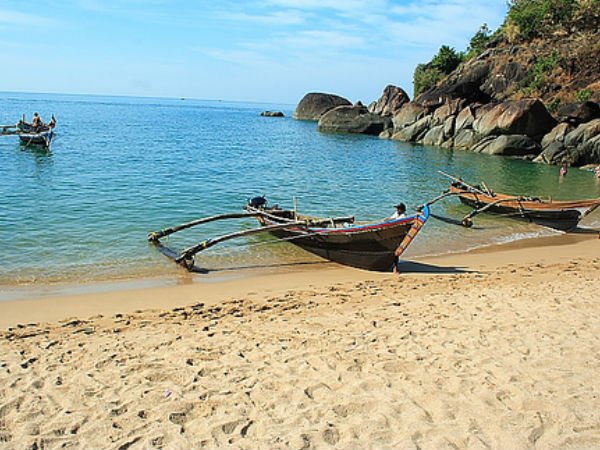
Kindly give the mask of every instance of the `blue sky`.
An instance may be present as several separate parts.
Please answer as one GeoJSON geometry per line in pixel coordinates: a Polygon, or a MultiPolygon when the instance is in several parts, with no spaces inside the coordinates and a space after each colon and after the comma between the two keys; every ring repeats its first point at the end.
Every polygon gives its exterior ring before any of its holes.
{"type": "Polygon", "coordinates": [[[412,97],[412,75],[416,64],[429,61],[443,43],[464,51],[470,38],[484,22],[493,30],[500,25],[506,13],[506,0],[265,0],[261,1],[145,0],[40,0],[33,2],[2,0],[0,6],[0,91],[43,92],[234,100],[296,104],[306,92],[327,92],[368,103],[378,98],[388,83],[403,87],[412,97]]]}

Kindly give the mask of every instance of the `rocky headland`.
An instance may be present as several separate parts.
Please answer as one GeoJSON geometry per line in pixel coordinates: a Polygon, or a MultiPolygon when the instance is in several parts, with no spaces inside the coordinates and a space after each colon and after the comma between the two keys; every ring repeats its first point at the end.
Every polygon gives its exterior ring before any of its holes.
{"type": "MultiPolygon", "coordinates": [[[[489,154],[519,157],[546,164],[559,164],[565,162],[574,167],[600,163],[600,44],[599,38],[600,10],[573,10],[568,22],[553,22],[536,35],[524,38],[515,31],[519,19],[513,6],[503,27],[488,39],[479,53],[462,62],[454,70],[411,100],[402,88],[392,85],[386,86],[380,98],[366,106],[359,101],[354,104],[340,96],[323,93],[308,93],[297,106],[293,118],[318,121],[318,131],[362,133],[400,141],[489,154]]],[[[521,8],[532,8],[527,4],[521,8]]]]}

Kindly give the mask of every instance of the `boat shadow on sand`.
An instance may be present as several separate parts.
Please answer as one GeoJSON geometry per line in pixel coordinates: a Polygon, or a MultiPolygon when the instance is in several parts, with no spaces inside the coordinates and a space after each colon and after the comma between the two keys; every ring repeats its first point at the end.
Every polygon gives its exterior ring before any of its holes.
{"type": "MultiPolygon", "coordinates": [[[[233,267],[211,268],[211,269],[195,266],[190,270],[192,273],[203,274],[243,270],[278,268],[312,267],[319,268],[323,266],[332,267],[338,266],[348,268],[335,262],[325,261],[311,261],[288,263],[262,264],[253,264],[233,267]]],[[[405,273],[453,274],[472,273],[477,273],[477,271],[470,270],[458,267],[433,265],[429,264],[410,261],[399,261],[398,268],[400,274],[405,273]]],[[[390,267],[390,273],[392,272],[390,267]]]]}
{"type": "Polygon", "coordinates": [[[478,273],[478,271],[459,267],[449,266],[442,266],[410,261],[400,261],[398,264],[398,270],[400,274],[407,273],[416,273],[439,274],[455,274],[474,273],[478,273]]]}

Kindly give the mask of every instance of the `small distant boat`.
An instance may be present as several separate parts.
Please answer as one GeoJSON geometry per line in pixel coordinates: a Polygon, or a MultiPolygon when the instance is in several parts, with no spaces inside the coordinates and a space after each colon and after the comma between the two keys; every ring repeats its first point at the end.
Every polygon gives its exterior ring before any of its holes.
{"type": "Polygon", "coordinates": [[[245,207],[246,213],[236,213],[204,218],[179,226],[148,234],[149,241],[160,247],[166,255],[189,270],[193,268],[195,254],[225,240],[257,233],[270,233],[281,241],[288,242],[330,261],[362,269],[377,271],[391,271],[396,258],[402,255],[429,217],[429,206],[425,204],[421,211],[407,217],[362,224],[356,224],[354,217],[326,218],[302,215],[293,210],[287,210],[276,207],[268,207],[263,196],[251,200],[245,207]],[[211,221],[244,217],[253,217],[257,219],[261,227],[237,232],[203,241],[196,245],[180,252],[176,252],[165,247],[158,241],[163,237],[192,226],[211,221]]]}
{"type": "Polygon", "coordinates": [[[569,201],[562,201],[517,195],[509,195],[497,193],[488,188],[484,183],[480,186],[474,186],[465,182],[458,178],[450,176],[453,180],[447,195],[457,195],[463,204],[475,208],[471,213],[463,218],[463,224],[469,227],[472,223],[471,218],[482,212],[486,212],[531,222],[544,226],[563,231],[570,231],[576,228],[582,219],[600,206],[600,199],[592,199],[569,201]]]}
{"type": "Polygon", "coordinates": [[[54,131],[57,122],[55,117],[53,114],[50,121],[47,125],[46,123],[36,126],[30,123],[26,122],[24,116],[16,125],[16,134],[18,134],[21,144],[27,146],[35,145],[38,146],[42,146],[49,149],[53,138],[55,134],[54,131]]]}

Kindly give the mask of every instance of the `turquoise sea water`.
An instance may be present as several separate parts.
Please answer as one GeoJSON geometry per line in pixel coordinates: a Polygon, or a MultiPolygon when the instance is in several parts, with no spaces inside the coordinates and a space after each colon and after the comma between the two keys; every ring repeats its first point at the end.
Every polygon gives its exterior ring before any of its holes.
{"type": "MultiPolygon", "coordinates": [[[[477,182],[484,181],[498,192],[553,196],[562,199],[600,197],[600,187],[591,173],[574,169],[560,182],[557,168],[512,159],[417,146],[366,136],[323,134],[316,131],[316,123],[292,120],[293,105],[257,104],[193,100],[0,93],[0,124],[14,124],[21,115],[38,111],[46,121],[54,113],[58,119],[57,136],[49,153],[20,146],[15,136],[0,136],[0,286],[60,282],[83,282],[179,273],[178,269],[145,241],[148,232],[217,213],[240,211],[247,198],[265,193],[270,202],[291,207],[296,196],[300,212],[322,215],[355,215],[360,220],[373,220],[392,214],[394,204],[403,200],[410,209],[440,194],[449,185],[437,169],[477,182]],[[263,110],[282,110],[286,118],[260,117],[263,110]]],[[[553,234],[550,230],[524,223],[480,215],[473,230],[431,219],[405,256],[452,252],[516,239],[553,234]]],[[[315,261],[314,257],[288,244],[272,244],[272,239],[262,236],[214,247],[201,255],[200,264],[210,269],[270,266],[315,261]]],[[[255,226],[252,221],[207,224],[170,239],[169,244],[180,248],[212,236],[255,226]]],[[[433,213],[458,219],[470,211],[454,199],[434,205],[433,213]]],[[[600,214],[596,212],[583,221],[587,226],[600,227],[600,214]]]]}

